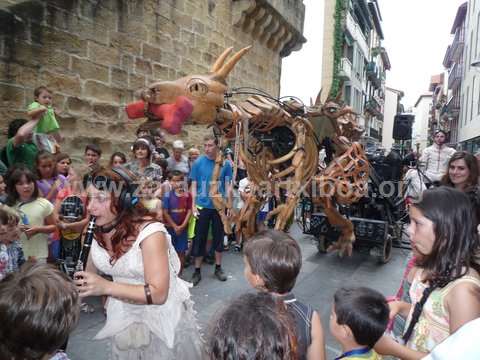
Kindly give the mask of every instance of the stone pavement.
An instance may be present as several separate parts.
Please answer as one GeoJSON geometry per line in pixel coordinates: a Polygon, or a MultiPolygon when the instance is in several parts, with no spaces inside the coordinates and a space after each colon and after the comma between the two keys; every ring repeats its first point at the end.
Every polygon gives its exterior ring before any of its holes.
{"type": "MultiPolygon", "coordinates": [[[[388,264],[378,265],[373,257],[366,254],[357,252],[350,258],[339,259],[335,254],[318,254],[313,237],[301,233],[297,226],[293,226],[291,232],[292,236],[298,240],[302,249],[303,263],[301,273],[294,288],[294,292],[298,299],[310,304],[319,312],[326,336],[327,352],[327,359],[332,359],[339,354],[339,347],[329,333],[329,317],[334,291],[341,286],[365,286],[374,288],[386,295],[391,295],[395,293],[401,278],[407,251],[394,248],[392,258],[388,264]]],[[[226,252],[224,258],[224,269],[228,276],[227,282],[221,283],[213,275],[214,266],[205,264],[202,269],[202,280],[197,287],[191,289],[199,321],[205,331],[208,326],[209,319],[231,298],[251,289],[245,279],[243,273],[244,268],[242,256],[237,253],[226,252]]],[[[91,340],[102,327],[104,320],[99,299],[91,299],[88,301],[96,305],[96,311],[92,314],[86,314],[82,313],[79,325],[71,336],[67,352],[72,360],[107,360],[110,349],[107,341],[97,341],[91,340]]],[[[185,270],[186,279],[190,279],[193,270],[191,266],[185,270]]]]}

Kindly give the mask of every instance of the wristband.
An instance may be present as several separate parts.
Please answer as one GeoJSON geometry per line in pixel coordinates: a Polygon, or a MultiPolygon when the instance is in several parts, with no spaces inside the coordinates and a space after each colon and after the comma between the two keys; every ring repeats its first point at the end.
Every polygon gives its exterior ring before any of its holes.
{"type": "Polygon", "coordinates": [[[154,304],[153,303],[150,287],[149,289],[149,285],[148,283],[144,285],[144,289],[145,295],[147,302],[148,305],[154,304]]]}

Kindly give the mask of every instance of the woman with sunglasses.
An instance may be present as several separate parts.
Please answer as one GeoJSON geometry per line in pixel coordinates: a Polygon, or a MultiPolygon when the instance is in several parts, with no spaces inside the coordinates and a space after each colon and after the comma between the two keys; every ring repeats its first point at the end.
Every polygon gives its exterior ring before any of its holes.
{"type": "Polygon", "coordinates": [[[91,215],[96,217],[96,229],[86,271],[76,272],[76,281],[81,297],[106,295],[110,297],[107,306],[107,318],[105,327],[97,334],[96,339],[110,338],[112,345],[112,358],[119,359],[202,359],[202,345],[190,297],[189,284],[178,277],[180,262],[171,242],[170,236],[162,223],[156,221],[138,200],[134,184],[128,171],[115,169],[99,169],[91,174],[86,187],[88,198],[87,209],[91,215]],[[113,281],[109,281],[96,274],[98,270],[113,277],[113,281]]]}

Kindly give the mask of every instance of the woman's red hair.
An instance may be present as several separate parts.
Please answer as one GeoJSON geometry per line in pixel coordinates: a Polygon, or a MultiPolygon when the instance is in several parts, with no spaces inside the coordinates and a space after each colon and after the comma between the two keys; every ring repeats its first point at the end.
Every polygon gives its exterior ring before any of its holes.
{"type": "MultiPolygon", "coordinates": [[[[110,192],[112,200],[110,207],[112,213],[120,217],[117,222],[114,228],[114,233],[111,239],[112,252],[108,251],[104,235],[97,226],[95,232],[95,238],[99,245],[111,254],[110,263],[113,264],[132,247],[140,230],[141,225],[148,221],[156,221],[153,217],[140,201],[133,207],[129,209],[122,209],[119,201],[120,191],[127,186],[125,180],[112,170],[104,168],[100,168],[91,174],[92,179],[98,176],[104,176],[117,185],[111,187],[110,192]]],[[[132,173],[124,169],[121,169],[128,174],[134,183],[136,179],[132,173]]]]}

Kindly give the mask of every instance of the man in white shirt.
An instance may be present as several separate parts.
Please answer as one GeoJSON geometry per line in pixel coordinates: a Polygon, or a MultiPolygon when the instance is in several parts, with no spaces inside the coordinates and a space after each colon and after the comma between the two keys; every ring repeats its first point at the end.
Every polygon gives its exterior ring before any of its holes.
{"type": "Polygon", "coordinates": [[[434,144],[424,149],[419,160],[422,167],[429,183],[439,182],[446,173],[449,160],[456,150],[445,145],[446,137],[446,132],[439,130],[435,133],[434,140],[434,144]]]}

